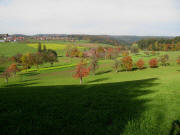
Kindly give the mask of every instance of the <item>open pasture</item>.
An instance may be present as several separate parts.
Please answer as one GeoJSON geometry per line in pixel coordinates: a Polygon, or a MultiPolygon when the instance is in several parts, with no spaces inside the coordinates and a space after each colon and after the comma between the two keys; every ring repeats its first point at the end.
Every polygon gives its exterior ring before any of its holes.
{"type": "MultiPolygon", "coordinates": [[[[52,68],[48,62],[40,66],[38,70],[34,65],[31,69],[20,71],[15,77],[11,77],[8,84],[5,83],[3,78],[0,78],[0,125],[1,127],[0,134],[5,135],[20,134],[25,135],[29,133],[36,135],[47,135],[52,134],[57,135],[61,134],[66,135],[78,134],[99,135],[111,134],[114,135],[118,134],[123,135],[168,135],[172,128],[172,123],[176,120],[180,120],[180,78],[180,66],[175,62],[180,53],[178,51],[172,52],[161,52],[157,55],[145,55],[142,51],[137,54],[131,54],[133,61],[133,70],[127,72],[120,69],[118,73],[114,71],[113,66],[114,60],[107,59],[98,61],[98,68],[93,76],[92,72],[88,77],[83,78],[83,85],[79,85],[79,79],[74,79],[73,77],[75,69],[75,66],[82,58],[73,58],[61,56],[58,57],[58,62],[56,62],[52,68]],[[158,68],[150,68],[148,63],[150,59],[155,58],[159,59],[159,57],[164,54],[168,54],[170,66],[162,66],[158,62],[158,68]],[[139,70],[136,67],[135,62],[141,58],[145,61],[145,69],[139,70]]],[[[33,52],[37,51],[37,44],[27,44],[9,45],[10,43],[6,46],[1,44],[0,47],[5,47],[8,49],[0,52],[6,56],[11,56],[23,48],[25,52],[33,52]],[[12,55],[9,51],[13,52],[12,55]]],[[[47,49],[62,50],[68,45],[66,44],[46,43],[47,49]]],[[[117,58],[122,60],[122,55],[117,58]]],[[[0,66],[3,70],[3,65],[0,66]]]]}

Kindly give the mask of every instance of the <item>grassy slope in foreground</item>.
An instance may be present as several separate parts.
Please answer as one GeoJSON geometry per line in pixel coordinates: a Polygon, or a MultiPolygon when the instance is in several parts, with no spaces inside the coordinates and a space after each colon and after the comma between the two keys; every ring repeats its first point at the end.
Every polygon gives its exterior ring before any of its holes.
{"type": "Polygon", "coordinates": [[[126,72],[119,72],[118,74],[112,71],[111,62],[109,62],[101,66],[96,76],[91,75],[83,80],[86,85],[81,86],[77,85],[80,81],[72,78],[73,68],[42,71],[40,75],[38,72],[26,73],[20,77],[12,78],[12,82],[4,88],[0,88],[0,116],[1,134],[9,135],[16,134],[21,134],[25,135],[29,133],[34,135],[49,134],[83,134],[102,135],[106,134],[141,135],[168,135],[171,128],[171,125],[174,120],[180,120],[180,90],[179,92],[180,82],[179,78],[180,74],[178,66],[160,67],[156,69],[149,69],[126,72]]]}

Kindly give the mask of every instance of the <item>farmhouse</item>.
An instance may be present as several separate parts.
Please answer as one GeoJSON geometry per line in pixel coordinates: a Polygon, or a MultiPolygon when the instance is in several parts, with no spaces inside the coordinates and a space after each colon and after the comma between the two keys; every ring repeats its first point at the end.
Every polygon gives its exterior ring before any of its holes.
{"type": "Polygon", "coordinates": [[[7,42],[13,42],[20,41],[24,40],[24,37],[20,37],[12,36],[8,36],[10,37],[6,37],[5,40],[7,42]]]}
{"type": "Polygon", "coordinates": [[[3,39],[8,37],[8,34],[0,34],[0,39],[3,39]]]}

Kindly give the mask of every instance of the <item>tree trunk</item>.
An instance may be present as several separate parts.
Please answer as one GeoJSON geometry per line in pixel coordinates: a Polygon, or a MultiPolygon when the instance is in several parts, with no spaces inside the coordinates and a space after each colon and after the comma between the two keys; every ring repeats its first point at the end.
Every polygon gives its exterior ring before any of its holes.
{"type": "Polygon", "coordinates": [[[80,77],[80,84],[82,84],[82,77],[80,77]]]}
{"type": "Polygon", "coordinates": [[[13,77],[15,77],[16,73],[17,72],[13,72],[13,77]]]}
{"type": "Polygon", "coordinates": [[[95,75],[95,70],[93,70],[93,75],[95,75]]]}
{"type": "Polygon", "coordinates": [[[51,67],[53,67],[53,63],[51,63],[51,67]]]}
{"type": "Polygon", "coordinates": [[[8,83],[8,77],[6,77],[5,80],[6,83],[8,83]]]}

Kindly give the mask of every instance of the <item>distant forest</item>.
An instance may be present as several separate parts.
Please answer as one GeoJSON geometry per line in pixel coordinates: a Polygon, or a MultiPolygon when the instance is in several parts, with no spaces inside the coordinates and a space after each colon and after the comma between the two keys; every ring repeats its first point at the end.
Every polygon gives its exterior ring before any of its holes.
{"type": "Polygon", "coordinates": [[[152,50],[157,51],[161,50],[165,51],[170,50],[174,51],[175,50],[180,50],[180,35],[179,37],[171,38],[164,39],[166,38],[162,38],[158,39],[160,38],[145,39],[138,41],[137,42],[139,48],[145,50],[152,50]]]}
{"type": "Polygon", "coordinates": [[[16,34],[11,36],[17,36],[32,37],[66,37],[77,40],[87,40],[91,43],[97,43],[108,44],[117,46],[119,45],[126,46],[130,46],[134,43],[137,43],[139,48],[145,50],[152,50],[156,51],[161,50],[178,50],[174,48],[180,47],[180,36],[178,37],[159,36],[127,36],[109,35],[85,35],[75,34],[71,35],[61,34],[40,34],[28,36],[28,35],[27,35],[16,34]]]}

